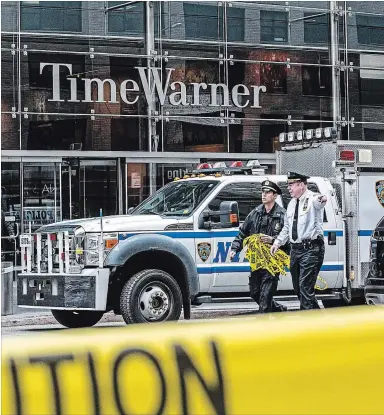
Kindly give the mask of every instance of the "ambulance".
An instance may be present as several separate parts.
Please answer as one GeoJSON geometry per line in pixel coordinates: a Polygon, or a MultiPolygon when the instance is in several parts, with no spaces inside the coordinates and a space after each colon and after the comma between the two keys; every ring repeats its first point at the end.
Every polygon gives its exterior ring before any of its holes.
{"type": "MultiPolygon", "coordinates": [[[[331,128],[327,133],[325,128],[320,141],[316,139],[318,131],[314,129],[309,140],[307,132],[295,133],[294,139],[286,134],[279,138],[281,147],[277,154],[276,174],[267,174],[257,161],[251,160],[243,167],[241,163],[212,165],[203,163],[191,174],[167,184],[126,215],[100,217],[59,222],[41,227],[34,233],[21,234],[22,271],[17,278],[18,307],[49,309],[58,322],[67,327],[83,327],[95,325],[107,311],[122,315],[127,324],[178,320],[183,312],[184,319],[190,318],[192,307],[198,307],[205,303],[250,301],[248,281],[250,268],[243,251],[231,262],[229,256],[231,244],[247,214],[261,202],[261,182],[268,179],[278,183],[283,192],[276,202],[285,207],[289,203],[286,172],[293,171],[311,176],[308,182],[309,189],[328,196],[324,212],[325,259],[316,284],[317,296],[326,307],[365,303],[364,289],[369,270],[371,234],[384,214],[384,175],[383,171],[384,145],[378,143],[334,141],[331,128]]],[[[277,299],[296,299],[289,272],[280,278],[277,299]]]]}

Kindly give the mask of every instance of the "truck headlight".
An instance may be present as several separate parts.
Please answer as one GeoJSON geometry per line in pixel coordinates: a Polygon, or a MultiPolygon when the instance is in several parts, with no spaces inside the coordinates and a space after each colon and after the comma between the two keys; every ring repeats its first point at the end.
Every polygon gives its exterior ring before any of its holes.
{"type": "Polygon", "coordinates": [[[85,265],[88,266],[97,266],[99,263],[99,235],[95,234],[90,234],[85,236],[85,265]]]}
{"type": "MultiPolygon", "coordinates": [[[[99,254],[100,234],[90,234],[86,235],[85,242],[85,265],[90,266],[99,266],[99,254]]],[[[107,233],[103,235],[103,247],[102,245],[103,253],[103,258],[105,258],[110,251],[118,244],[118,233],[107,233]]]]}

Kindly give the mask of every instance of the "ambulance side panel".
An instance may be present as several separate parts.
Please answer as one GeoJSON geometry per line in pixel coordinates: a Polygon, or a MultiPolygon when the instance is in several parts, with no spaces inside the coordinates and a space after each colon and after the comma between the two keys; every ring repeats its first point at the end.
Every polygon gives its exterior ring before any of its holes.
{"type": "Polygon", "coordinates": [[[360,172],[358,178],[358,252],[359,262],[358,277],[360,286],[364,285],[365,280],[368,274],[369,268],[369,255],[370,237],[372,232],[384,215],[384,173],[360,172]]]}

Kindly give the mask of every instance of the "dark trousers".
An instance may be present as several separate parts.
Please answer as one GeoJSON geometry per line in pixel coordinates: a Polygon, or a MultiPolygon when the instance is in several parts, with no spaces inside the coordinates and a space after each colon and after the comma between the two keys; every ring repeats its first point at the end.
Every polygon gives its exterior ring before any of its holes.
{"type": "Polygon", "coordinates": [[[279,275],[275,276],[271,274],[266,270],[261,269],[256,271],[251,272],[251,275],[249,279],[250,295],[259,306],[259,313],[277,312],[284,311],[285,307],[282,306],[273,300],[273,297],[276,293],[279,279],[279,275]]]}
{"type": "Polygon", "coordinates": [[[315,296],[315,289],[316,281],[324,259],[325,248],[323,242],[321,240],[310,248],[304,248],[301,244],[297,245],[293,244],[291,246],[290,269],[294,290],[300,301],[300,309],[306,310],[309,309],[316,309],[320,308],[315,296]]]}

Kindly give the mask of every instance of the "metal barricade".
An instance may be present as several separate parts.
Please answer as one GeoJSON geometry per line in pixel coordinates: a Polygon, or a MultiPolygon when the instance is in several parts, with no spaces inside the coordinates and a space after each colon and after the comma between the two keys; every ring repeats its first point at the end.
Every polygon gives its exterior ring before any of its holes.
{"type": "Polygon", "coordinates": [[[14,267],[13,263],[8,261],[4,261],[1,265],[1,316],[13,314],[13,279],[14,267]]]}

